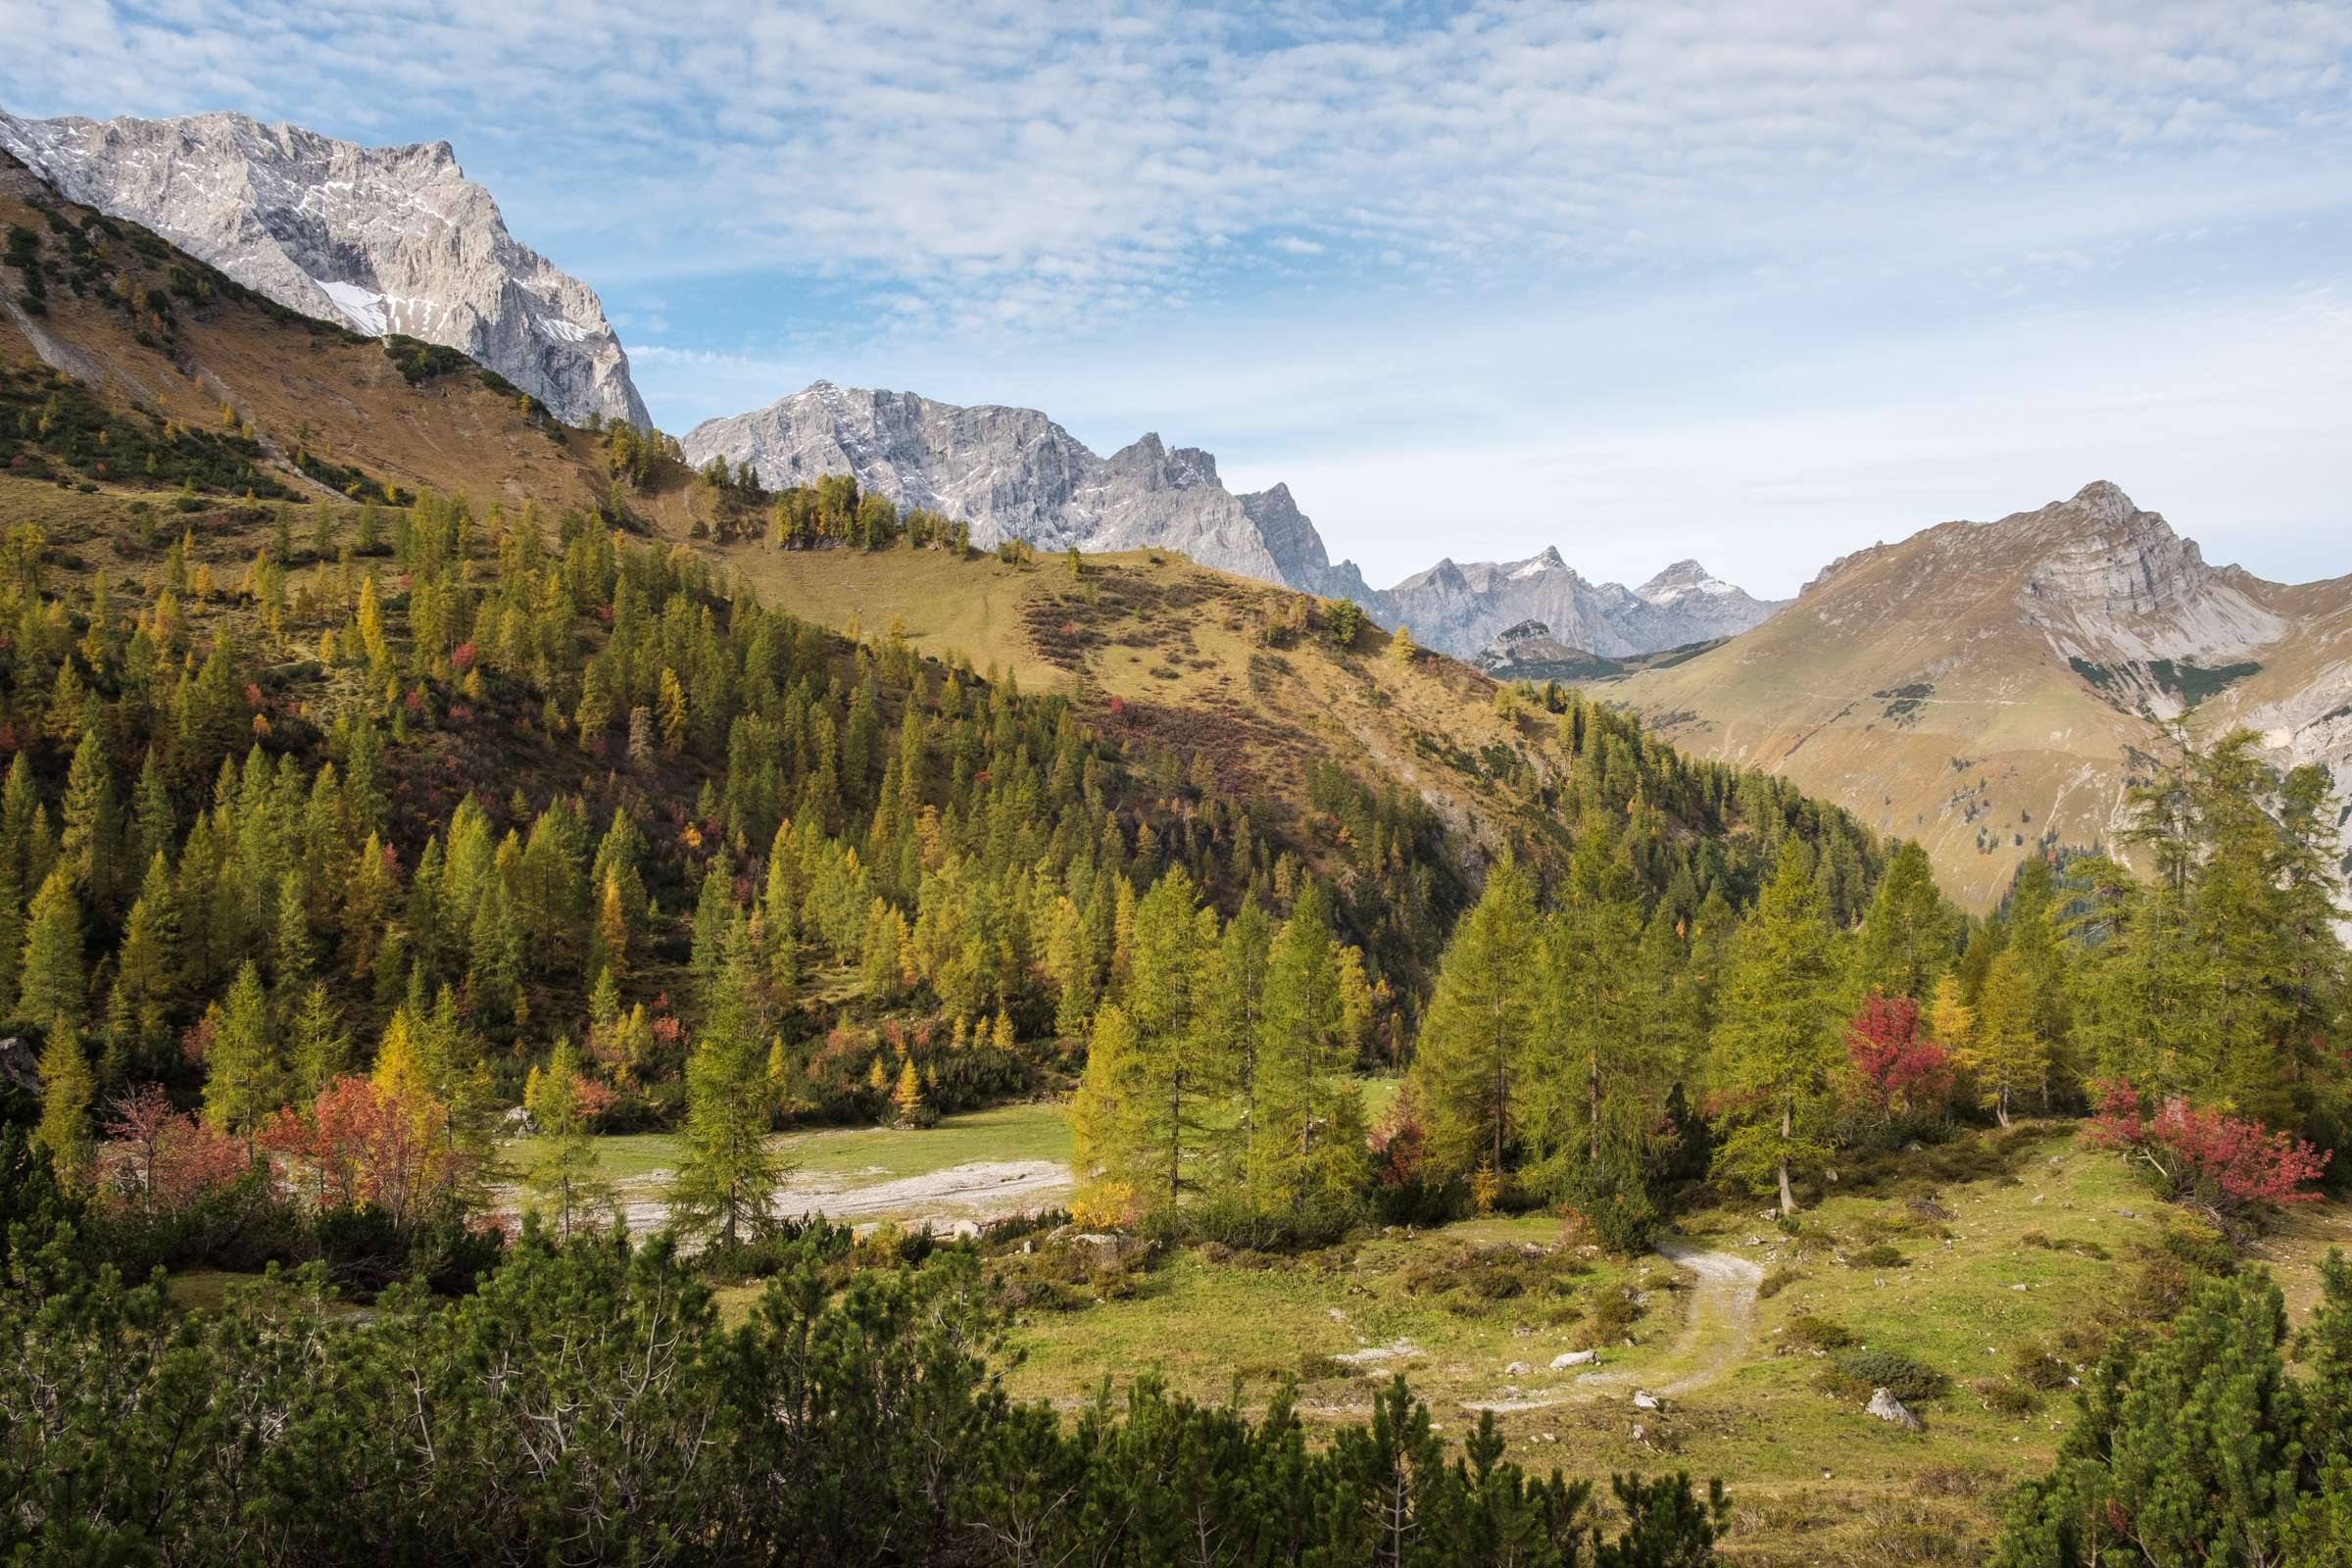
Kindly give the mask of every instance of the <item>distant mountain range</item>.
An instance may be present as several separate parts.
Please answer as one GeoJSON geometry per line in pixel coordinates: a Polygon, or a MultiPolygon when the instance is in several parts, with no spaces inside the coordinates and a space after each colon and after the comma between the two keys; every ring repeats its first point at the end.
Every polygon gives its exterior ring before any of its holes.
{"type": "MultiPolygon", "coordinates": [[[[822,380],[762,410],[699,424],[682,443],[691,461],[748,462],[771,487],[842,472],[903,506],[923,506],[968,522],[983,545],[1016,535],[1044,549],[1171,548],[1205,564],[1361,604],[1383,624],[1406,624],[1425,645],[1470,659],[1509,627],[1535,619],[1565,645],[1608,660],[1633,657],[1742,631],[1777,610],[1683,561],[1639,589],[1588,582],[1553,550],[1524,562],[1460,565],[1447,559],[1387,590],[1374,590],[1351,562],[1332,563],[1321,536],[1285,485],[1238,495],[1224,487],[1210,454],[1147,435],[1105,459],[1037,410],[946,404],[910,393],[841,388],[822,380]]],[[[489,191],[465,177],[447,142],[371,149],[226,112],[166,120],[20,119],[0,111],[0,145],[72,199],[138,222],[280,304],[371,336],[398,333],[456,348],[531,393],[570,424],[601,418],[651,424],[620,343],[592,290],[512,237],[489,191]]]]}
{"type": "Polygon", "coordinates": [[[511,236],[489,192],[464,176],[448,142],[367,149],[287,124],[266,125],[242,115],[220,113],[166,120],[21,119],[0,111],[0,144],[70,199],[132,220],[279,304],[371,336],[399,333],[461,350],[538,398],[567,423],[597,417],[651,423],[622,350],[594,291],[511,236]]]}
{"type": "Polygon", "coordinates": [[[1713,578],[1694,561],[1677,563],[1638,589],[1588,582],[1553,549],[1519,563],[1458,564],[1449,559],[1384,591],[1370,587],[1352,562],[1332,563],[1320,534],[1284,485],[1238,495],[1223,487],[1212,454],[1193,447],[1168,448],[1152,433],[1104,459],[1041,412],[996,406],[959,407],[903,392],[846,389],[821,381],[755,413],[706,421],[681,439],[689,462],[746,464],[770,487],[809,483],[825,473],[847,473],[904,506],[921,506],[969,522],[982,545],[1017,536],[1042,549],[1096,551],[1154,547],[1180,550],[1202,564],[1362,604],[1380,622],[1406,625],[1423,644],[1468,659],[1510,627],[1533,619],[1572,648],[1610,658],[1631,657],[1736,633],[1761,621],[1780,607],[1713,578]]]}
{"type": "Polygon", "coordinates": [[[1951,521],[1836,561],[1773,620],[1712,649],[1627,674],[1602,691],[1637,706],[1676,746],[1701,756],[1765,767],[1846,807],[1884,832],[1924,842],[1948,892],[1982,909],[1999,899],[2021,858],[2037,851],[2114,844],[2126,789],[2165,753],[2168,721],[2210,735],[2243,724],[2258,732],[2276,762],[2327,764],[2341,789],[2352,785],[2352,578],[2287,586],[2205,563],[2196,545],[2103,481],[2068,499],[1992,522],[1951,521]]]}

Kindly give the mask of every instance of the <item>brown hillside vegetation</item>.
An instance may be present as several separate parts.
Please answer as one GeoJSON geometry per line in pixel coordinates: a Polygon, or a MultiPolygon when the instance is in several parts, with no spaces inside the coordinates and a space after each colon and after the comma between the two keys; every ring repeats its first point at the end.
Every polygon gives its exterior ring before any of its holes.
{"type": "Polygon", "coordinates": [[[109,409],[202,430],[240,432],[259,448],[259,471],[307,498],[342,498],[356,479],[373,486],[469,491],[483,504],[599,507],[610,494],[591,435],[557,424],[469,362],[444,352],[445,368],[412,383],[382,344],[278,307],[131,224],[62,200],[12,159],[0,154],[0,226],[11,238],[0,271],[0,364],[18,371],[62,370],[109,409]],[[323,466],[307,475],[297,467],[303,454],[323,466]]]}
{"type": "Polygon", "coordinates": [[[1171,745],[1209,767],[1219,793],[1304,798],[1308,758],[1335,759],[1363,778],[1392,777],[1437,809],[1449,826],[1491,851],[1512,838],[1546,837],[1557,827],[1542,810],[1542,798],[1565,779],[1564,760],[1549,742],[1550,717],[1518,705],[1508,717],[1496,710],[1494,682],[1453,660],[1423,652],[1407,662],[1389,656],[1388,637],[1369,625],[1345,649],[1320,632],[1290,629],[1306,603],[1291,591],[1201,567],[1170,552],[1132,552],[1086,559],[1075,580],[1062,561],[1006,563],[988,555],[960,561],[946,552],[784,552],[744,545],[721,552],[772,606],[794,615],[871,637],[898,623],[925,653],[956,653],[1015,676],[1025,687],[1075,691],[1099,709],[1110,728],[1171,745]]]}

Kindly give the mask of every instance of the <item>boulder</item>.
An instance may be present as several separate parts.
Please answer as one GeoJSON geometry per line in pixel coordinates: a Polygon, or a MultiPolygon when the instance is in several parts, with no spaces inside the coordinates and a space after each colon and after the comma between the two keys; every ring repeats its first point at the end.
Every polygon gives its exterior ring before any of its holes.
{"type": "Polygon", "coordinates": [[[1652,1412],[1662,1411],[1662,1402],[1654,1396],[1645,1391],[1638,1390],[1633,1394],[1633,1402],[1637,1408],[1652,1412]]]}
{"type": "Polygon", "coordinates": [[[1549,1365],[1552,1371],[1561,1371],[1576,1367],[1598,1365],[1600,1358],[1598,1348],[1588,1349],[1565,1352],[1554,1358],[1549,1365]]]}
{"type": "Polygon", "coordinates": [[[1515,1361],[1508,1364],[1504,1370],[1504,1377],[1524,1377],[1532,1374],[1533,1368],[1526,1362],[1515,1361]]]}
{"type": "Polygon", "coordinates": [[[1918,1417],[1885,1387],[1876,1388],[1866,1406],[1866,1413],[1881,1420],[1897,1426],[1906,1431],[1919,1431],[1922,1425],[1918,1417]]]}
{"type": "Polygon", "coordinates": [[[0,1040],[0,1088],[14,1089],[36,1100],[42,1091],[37,1062],[37,1053],[27,1041],[16,1036],[0,1040]]]}
{"type": "Polygon", "coordinates": [[[1083,1251],[1094,1268],[1114,1268],[1138,1261],[1152,1252],[1154,1244],[1147,1239],[1112,1233],[1088,1233],[1080,1232],[1058,1237],[1056,1246],[1083,1251]]]}
{"type": "Polygon", "coordinates": [[[502,1129],[508,1136],[522,1137],[536,1136],[537,1130],[535,1121],[528,1109],[520,1104],[508,1109],[502,1119],[502,1129]]]}

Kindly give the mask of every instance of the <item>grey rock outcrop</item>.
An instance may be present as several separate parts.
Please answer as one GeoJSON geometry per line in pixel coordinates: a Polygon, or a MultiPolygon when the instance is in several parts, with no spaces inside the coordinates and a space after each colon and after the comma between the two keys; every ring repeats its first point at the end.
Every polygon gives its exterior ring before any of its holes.
{"type": "Polygon", "coordinates": [[[1087,553],[1159,546],[1183,552],[1203,564],[1324,594],[1348,594],[1363,585],[1351,565],[1332,567],[1320,537],[1284,487],[1240,496],[1225,489],[1211,455],[1196,447],[1166,448],[1155,433],[1101,458],[1040,411],[990,405],[960,407],[904,392],[843,388],[820,381],[754,413],[705,421],[681,440],[687,461],[699,466],[715,457],[746,464],[771,488],[811,483],[821,475],[845,473],[903,507],[922,507],[970,524],[975,543],[986,546],[1016,536],[1047,552],[1076,547],[1087,553]]]}
{"type": "Polygon", "coordinates": [[[38,1054],[30,1043],[19,1037],[0,1038],[0,1090],[14,1090],[33,1099],[38,1099],[42,1088],[38,1065],[38,1054]]]}
{"type": "Polygon", "coordinates": [[[1919,1431],[1922,1425],[1918,1417],[1886,1388],[1876,1388],[1865,1407],[1867,1414],[1906,1431],[1919,1431]]]}
{"type": "Polygon", "coordinates": [[[266,125],[242,115],[219,113],[165,120],[21,119],[0,111],[0,144],[74,201],[138,222],[246,285],[292,309],[375,336],[398,332],[460,350],[542,400],[561,418],[577,424],[593,414],[645,425],[649,420],[620,345],[593,290],[512,237],[489,191],[466,178],[447,142],[368,149],[286,124],[266,125]]]}

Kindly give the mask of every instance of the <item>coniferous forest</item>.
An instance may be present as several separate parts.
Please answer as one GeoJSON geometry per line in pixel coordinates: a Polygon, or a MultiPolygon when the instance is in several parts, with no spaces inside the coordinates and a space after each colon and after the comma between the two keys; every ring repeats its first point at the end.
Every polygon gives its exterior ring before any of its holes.
{"type": "MultiPolygon", "coordinates": [[[[1069,696],[919,655],[898,627],[855,641],[774,612],[711,558],[577,511],[555,519],[430,494],[409,508],[134,506],[103,565],[24,525],[7,538],[0,995],[18,1055],[7,1164],[9,1498],[32,1560],[1053,1560],[1695,1562],[1730,1518],[1720,1486],[1620,1474],[1602,1490],[1508,1459],[1490,1411],[1456,1444],[1398,1379],[1358,1425],[1193,1399],[1145,1377],[1069,1417],[1004,1396],[994,1359],[1018,1304],[996,1261],[1063,1216],[1010,1222],[956,1243],[779,1216],[779,1130],[896,1123],[1065,1091],[1076,1152],[1071,1226],[1164,1246],[1304,1256],[1378,1229],[1548,1211],[1608,1254],[1636,1256],[1696,1201],[1759,1201],[1788,1235],[1847,1168],[2024,1122],[2067,1117],[2227,1246],[2316,1196],[2346,1134],[2344,951],[2325,776],[2270,771],[2244,736],[2191,745],[2135,788],[2126,854],[2034,857],[1990,919],[1945,903],[1917,845],[1887,844],[1773,779],[1682,759],[1618,711],[1556,686],[1495,689],[1495,710],[1545,762],[1539,809],[1482,846],[1399,785],[1308,758],[1298,791],[1231,798],[1185,753],[1069,696]],[[683,1146],[658,1235],[627,1235],[596,1138],[658,1128],[683,1146]],[[216,1310],[183,1311],[157,1282],[191,1268],[255,1273],[216,1310]],[[747,1319],[722,1323],[713,1285],[764,1281],[747,1319]]],[[[2285,1370],[2276,1295],[2220,1265],[2178,1293],[2176,1336],[2105,1341],[2057,1473],[2019,1494],[2008,1561],[2175,1560],[2227,1539],[2252,1562],[2325,1538],[2343,1505],[2340,1355],[2285,1370]],[[2217,1511],[2122,1453],[2180,1391],[2227,1369],[2265,1481],[2217,1511]]],[[[756,549],[967,553],[955,529],[887,517],[842,484],[781,494],[708,474],[775,520],[756,549]]],[[[1319,634],[1347,658],[1361,627],[1304,599],[1269,634],[1319,634]]],[[[671,462],[613,428],[616,467],[671,462]]],[[[2345,1287],[2332,1273],[2318,1335],[2340,1338],[2345,1287]]]]}

